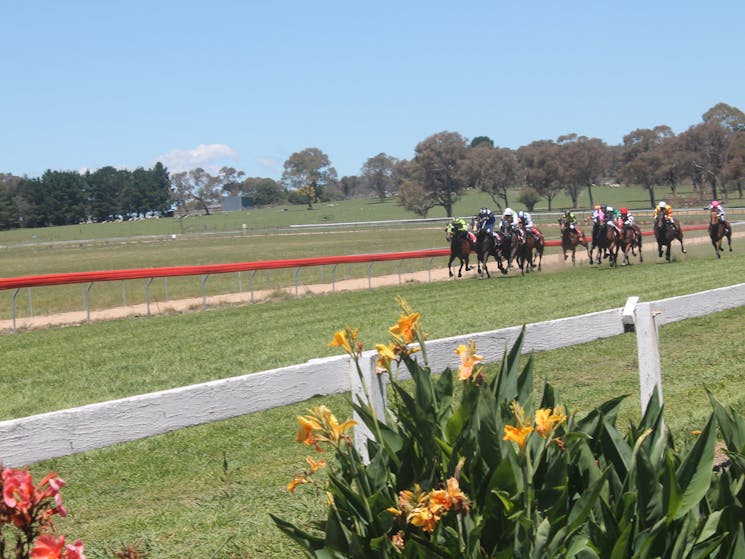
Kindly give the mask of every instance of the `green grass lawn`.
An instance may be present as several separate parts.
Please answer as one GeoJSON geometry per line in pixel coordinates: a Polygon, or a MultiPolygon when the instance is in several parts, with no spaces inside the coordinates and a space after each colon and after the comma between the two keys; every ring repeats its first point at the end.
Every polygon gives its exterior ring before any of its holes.
{"type": "MultiPolygon", "coordinates": [[[[739,283],[745,275],[745,257],[737,250],[716,261],[709,245],[692,246],[684,256],[675,245],[673,263],[661,263],[646,245],[647,262],[613,270],[606,267],[568,266],[523,277],[514,274],[485,281],[469,279],[456,282],[412,283],[366,291],[338,293],[176,315],[141,318],[0,336],[0,378],[5,396],[0,404],[1,420],[289,365],[336,352],[326,346],[334,331],[346,325],[359,326],[366,348],[387,340],[387,329],[399,315],[394,296],[402,294],[423,317],[424,327],[432,339],[621,307],[628,296],[637,295],[647,301],[739,283]]],[[[323,506],[325,497],[306,487],[291,495],[285,485],[301,469],[307,449],[295,443],[296,415],[323,401],[342,419],[349,415],[348,396],[337,395],[47,462],[32,467],[35,477],[54,469],[68,482],[63,494],[71,516],[57,523],[59,531],[85,540],[87,557],[106,557],[125,544],[134,544],[154,558],[208,557],[223,558],[254,557],[286,558],[302,556],[271,524],[268,511],[306,525],[323,506]]],[[[740,309],[665,326],[660,330],[666,423],[681,442],[692,428],[700,427],[710,410],[702,386],[706,383],[723,403],[745,412],[745,381],[741,379],[745,348],[742,343],[744,309],[740,309]]],[[[569,408],[582,414],[615,395],[628,394],[620,421],[636,417],[639,409],[638,367],[633,334],[535,355],[537,386],[545,379],[556,385],[569,408]]],[[[325,235],[296,248],[307,253],[332,236],[325,235]]],[[[431,239],[442,243],[442,228],[433,228],[431,239]]],[[[169,256],[153,251],[158,258],[179,260],[178,249],[169,256]]],[[[331,254],[343,254],[333,243],[322,245],[331,254]]],[[[38,253],[33,260],[51,257],[52,253],[38,253]]],[[[148,244],[135,242],[135,254],[148,244]]],[[[194,250],[205,258],[212,250],[194,250]]],[[[427,243],[426,232],[418,242],[427,243]]],[[[66,253],[74,261],[78,253],[66,253]]]]}

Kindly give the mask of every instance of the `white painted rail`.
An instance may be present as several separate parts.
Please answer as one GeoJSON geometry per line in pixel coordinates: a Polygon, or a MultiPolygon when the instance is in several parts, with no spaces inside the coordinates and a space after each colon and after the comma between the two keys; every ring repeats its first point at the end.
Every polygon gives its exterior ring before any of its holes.
{"type": "MultiPolygon", "coordinates": [[[[143,438],[197,425],[213,422],[303,401],[312,396],[359,390],[357,373],[347,355],[313,360],[297,365],[111,401],[0,422],[0,463],[6,466],[18,466],[143,438]]],[[[745,283],[733,286],[645,303],[631,300],[625,307],[526,325],[523,353],[546,351],[619,335],[630,330],[636,331],[642,389],[642,408],[655,386],[661,393],[657,328],[661,325],[745,305],[745,283]]],[[[521,332],[521,326],[434,340],[427,342],[427,353],[431,370],[438,372],[449,366],[457,366],[460,360],[454,352],[458,344],[474,341],[487,362],[499,361],[521,332]]],[[[367,352],[361,362],[373,394],[374,405],[382,410],[385,396],[384,385],[374,373],[374,352],[367,352]]],[[[366,434],[361,428],[357,434],[357,443],[360,447],[366,434]]]]}

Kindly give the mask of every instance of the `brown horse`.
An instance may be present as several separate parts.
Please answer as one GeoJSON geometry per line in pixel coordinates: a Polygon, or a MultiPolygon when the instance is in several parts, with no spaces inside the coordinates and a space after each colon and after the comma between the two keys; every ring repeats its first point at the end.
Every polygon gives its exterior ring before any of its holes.
{"type": "Polygon", "coordinates": [[[629,251],[634,257],[636,254],[635,249],[639,248],[639,258],[640,262],[643,262],[642,248],[642,238],[641,231],[638,225],[634,224],[629,227],[622,227],[620,237],[620,249],[623,254],[622,265],[630,264],[629,255],[629,251]]]}
{"type": "Polygon", "coordinates": [[[617,256],[620,246],[620,234],[618,228],[611,222],[609,221],[601,224],[598,234],[597,245],[598,250],[595,263],[599,265],[602,258],[609,258],[610,267],[617,267],[617,256]]]}
{"type": "Polygon", "coordinates": [[[731,227],[728,221],[724,220],[720,220],[716,210],[712,210],[710,216],[709,234],[711,239],[712,244],[716,252],[717,257],[721,259],[720,251],[724,251],[722,244],[723,237],[726,237],[730,252],[732,252],[731,241],[731,227]]]}
{"type": "Polygon", "coordinates": [[[579,233],[576,229],[571,227],[567,224],[566,219],[562,217],[559,220],[560,228],[562,236],[562,249],[565,262],[568,258],[568,253],[571,249],[572,264],[575,265],[575,252],[578,245],[583,246],[586,250],[591,264],[592,260],[590,250],[587,241],[584,236],[579,233]]]}
{"type": "Polygon", "coordinates": [[[658,247],[658,256],[662,258],[663,252],[663,247],[666,249],[665,254],[666,261],[670,261],[670,254],[672,241],[677,239],[680,243],[682,253],[686,253],[683,240],[683,232],[679,222],[673,218],[667,219],[661,216],[655,218],[654,231],[658,247]]]}
{"type": "Polygon", "coordinates": [[[456,221],[452,221],[446,228],[446,238],[450,243],[450,257],[448,262],[449,278],[454,276],[452,268],[452,264],[456,258],[460,260],[460,265],[457,276],[458,278],[462,277],[462,272],[465,265],[466,271],[470,271],[472,268],[469,264],[470,253],[475,249],[475,238],[456,221]]]}
{"type": "Polygon", "coordinates": [[[535,227],[531,233],[525,227],[521,220],[520,222],[516,250],[516,257],[517,263],[523,275],[527,272],[533,271],[536,267],[535,261],[535,257],[538,257],[537,271],[541,271],[542,258],[544,247],[544,241],[543,236],[535,227]]]}
{"type": "Polygon", "coordinates": [[[499,239],[485,229],[481,229],[477,235],[476,250],[478,261],[478,275],[480,279],[483,278],[482,271],[486,273],[487,278],[491,278],[487,265],[487,261],[490,255],[495,259],[502,274],[506,274],[507,270],[503,267],[501,253],[501,243],[499,239]]]}

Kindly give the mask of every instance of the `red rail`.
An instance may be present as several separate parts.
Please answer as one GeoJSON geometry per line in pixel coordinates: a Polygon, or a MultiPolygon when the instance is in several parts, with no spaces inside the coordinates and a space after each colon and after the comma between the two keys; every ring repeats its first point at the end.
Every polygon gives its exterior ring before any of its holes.
{"type": "MultiPolygon", "coordinates": [[[[447,256],[451,253],[448,249],[427,249],[418,251],[305,258],[191,266],[180,266],[66,273],[16,277],[10,278],[0,278],[0,290],[81,283],[128,280],[150,278],[216,274],[246,271],[295,268],[328,265],[361,263],[447,256]]],[[[708,229],[708,225],[682,227],[684,231],[708,229]]],[[[550,240],[545,242],[546,247],[562,246],[560,240],[550,240]]],[[[652,235],[653,231],[645,231],[641,233],[646,236],[652,235]]]]}

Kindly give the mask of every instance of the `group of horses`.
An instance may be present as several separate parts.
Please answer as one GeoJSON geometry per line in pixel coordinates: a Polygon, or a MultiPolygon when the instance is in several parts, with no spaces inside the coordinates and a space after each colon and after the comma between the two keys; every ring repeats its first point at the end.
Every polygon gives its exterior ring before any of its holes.
{"type": "Polygon", "coordinates": [[[534,270],[540,271],[545,243],[543,236],[538,229],[528,230],[520,220],[515,229],[510,222],[502,220],[498,230],[493,234],[481,227],[478,218],[473,218],[470,230],[455,225],[453,221],[446,230],[446,237],[450,242],[449,277],[455,276],[451,265],[457,258],[460,262],[460,267],[456,276],[461,277],[464,266],[467,271],[473,269],[469,264],[470,253],[475,253],[477,257],[477,270],[479,277],[491,277],[487,264],[489,257],[493,258],[502,274],[507,274],[510,267],[515,263],[523,275],[534,270]]]}
{"type": "MultiPolygon", "coordinates": [[[[520,220],[516,231],[509,222],[502,221],[496,234],[491,234],[480,226],[478,218],[473,218],[470,230],[455,225],[455,221],[448,225],[446,237],[450,242],[449,277],[455,276],[451,265],[458,258],[461,264],[456,276],[462,277],[463,268],[470,271],[469,259],[472,252],[477,256],[479,277],[491,277],[487,264],[489,256],[495,260],[501,273],[506,274],[515,261],[523,275],[535,269],[540,271],[545,242],[542,234],[536,228],[534,233],[528,232],[520,220]]],[[[570,257],[575,265],[575,254],[579,245],[585,249],[590,263],[598,265],[607,258],[611,267],[616,267],[620,252],[622,265],[630,264],[630,256],[639,256],[639,261],[643,263],[642,246],[642,233],[638,225],[625,226],[609,221],[594,224],[591,239],[585,236],[563,218],[559,219],[562,252],[565,261],[570,257]]],[[[684,245],[683,230],[679,221],[671,217],[658,216],[654,223],[654,232],[659,257],[670,261],[672,243],[677,240],[683,253],[687,252],[684,245]]],[[[726,237],[731,252],[731,226],[727,221],[720,220],[716,210],[710,212],[709,235],[718,258],[723,250],[722,243],[726,237]]]]}

